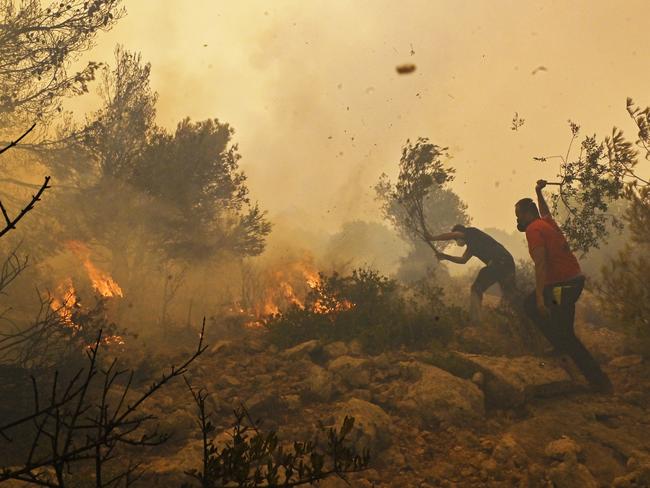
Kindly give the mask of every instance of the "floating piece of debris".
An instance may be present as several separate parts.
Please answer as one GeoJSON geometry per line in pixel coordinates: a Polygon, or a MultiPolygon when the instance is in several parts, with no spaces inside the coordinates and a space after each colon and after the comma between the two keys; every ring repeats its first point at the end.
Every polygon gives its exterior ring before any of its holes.
{"type": "Polygon", "coordinates": [[[415,71],[417,69],[416,68],[415,64],[412,64],[408,63],[406,64],[398,65],[396,68],[397,73],[400,74],[409,74],[415,71]]]}

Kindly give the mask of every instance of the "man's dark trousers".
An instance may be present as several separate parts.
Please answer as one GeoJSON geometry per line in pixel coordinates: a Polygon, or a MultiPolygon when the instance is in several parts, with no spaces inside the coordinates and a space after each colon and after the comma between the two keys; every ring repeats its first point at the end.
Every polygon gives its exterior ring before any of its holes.
{"type": "Polygon", "coordinates": [[[584,276],[569,281],[546,286],[544,290],[544,301],[550,312],[550,317],[542,317],[537,310],[535,291],[529,295],[524,303],[526,313],[536,325],[552,345],[557,353],[566,355],[570,357],[591,385],[598,388],[609,388],[611,384],[608,378],[601,369],[597,362],[576,336],[574,331],[575,305],[582,292],[584,285],[584,276]]]}

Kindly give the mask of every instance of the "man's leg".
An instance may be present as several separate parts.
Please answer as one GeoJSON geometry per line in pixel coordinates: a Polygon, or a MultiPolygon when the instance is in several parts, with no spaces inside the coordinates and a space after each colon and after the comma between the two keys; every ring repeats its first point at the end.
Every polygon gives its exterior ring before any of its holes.
{"type": "Polygon", "coordinates": [[[470,319],[474,322],[480,322],[481,314],[482,299],[484,293],[492,284],[496,283],[498,277],[497,277],[494,269],[490,266],[486,266],[480,270],[470,290],[470,319]]]}
{"type": "MultiPolygon", "coordinates": [[[[575,305],[582,291],[582,286],[574,287],[563,287],[560,297],[560,303],[551,303],[550,307],[556,317],[555,319],[560,326],[557,330],[560,334],[559,338],[562,345],[562,353],[570,357],[591,386],[596,389],[602,391],[611,391],[612,387],[611,382],[598,363],[577,337],[574,330],[575,310],[575,305]]],[[[551,302],[555,301],[555,297],[551,297],[551,302]]]]}
{"type": "Polygon", "coordinates": [[[553,347],[556,352],[559,353],[563,345],[561,338],[553,324],[551,317],[544,317],[540,315],[537,309],[536,293],[534,291],[525,298],[523,306],[526,316],[534,323],[537,328],[553,347]]]}
{"type": "Polygon", "coordinates": [[[520,294],[516,287],[516,270],[514,262],[505,264],[501,268],[499,274],[498,282],[500,286],[502,294],[502,303],[508,304],[512,308],[516,310],[517,306],[520,301],[520,294]]]}

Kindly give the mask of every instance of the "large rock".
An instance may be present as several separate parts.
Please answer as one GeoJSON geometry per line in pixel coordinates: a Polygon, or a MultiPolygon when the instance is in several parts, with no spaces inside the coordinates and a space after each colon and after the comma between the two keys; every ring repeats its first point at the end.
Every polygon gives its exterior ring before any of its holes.
{"type": "Polygon", "coordinates": [[[650,461],[630,468],[628,473],[626,475],[618,477],[613,480],[612,486],[615,488],[633,488],[650,487],[650,461]]]}
{"type": "Polygon", "coordinates": [[[460,356],[470,363],[484,375],[484,383],[483,387],[488,405],[498,407],[510,407],[522,405],[532,397],[550,396],[567,392],[575,388],[575,384],[568,372],[555,361],[529,356],[524,356],[512,358],[506,357],[495,357],[461,353],[460,356]]]}
{"type": "Polygon", "coordinates": [[[548,470],[546,474],[547,478],[552,482],[554,488],[598,488],[600,485],[586,466],[576,461],[574,457],[562,462],[548,470]]]}
{"type": "Polygon", "coordinates": [[[323,348],[319,340],[314,339],[314,340],[307,341],[297,345],[291,348],[284,350],[281,355],[287,359],[296,359],[304,357],[317,352],[323,348]]]}
{"type": "Polygon", "coordinates": [[[552,482],[554,488],[599,488],[600,485],[585,465],[564,462],[556,467],[550,469],[547,474],[548,479],[552,482]]]}
{"type": "Polygon", "coordinates": [[[614,331],[605,327],[597,327],[587,322],[583,322],[577,321],[575,327],[576,335],[597,360],[602,362],[606,362],[616,357],[629,353],[629,349],[625,335],[619,332],[614,331]]]}
{"type": "Polygon", "coordinates": [[[545,449],[545,455],[556,463],[547,471],[546,475],[556,488],[571,488],[575,487],[598,488],[599,484],[587,467],[579,462],[579,457],[582,453],[582,447],[567,435],[548,443],[545,449]]]}
{"type": "Polygon", "coordinates": [[[324,352],[326,356],[330,359],[335,359],[341,356],[348,355],[349,351],[347,344],[341,341],[337,341],[328,344],[323,347],[324,352]]]}
{"type": "Polygon", "coordinates": [[[546,456],[557,461],[564,461],[572,459],[577,460],[582,452],[582,448],[574,440],[567,436],[564,436],[559,439],[552,441],[546,446],[545,451],[546,456]]]}
{"type": "Polygon", "coordinates": [[[609,366],[615,368],[620,369],[624,369],[633,368],[642,364],[643,360],[642,356],[638,355],[628,355],[626,356],[620,356],[613,359],[609,362],[609,366]]]}
{"type": "Polygon", "coordinates": [[[336,391],[336,387],[333,375],[328,371],[317,365],[310,363],[307,370],[307,375],[304,381],[300,384],[301,396],[306,400],[315,400],[323,402],[328,402],[336,391]]]}
{"type": "Polygon", "coordinates": [[[520,467],[526,464],[527,458],[526,454],[524,450],[511,433],[504,433],[496,444],[492,452],[492,458],[500,464],[512,467],[520,467]]]}
{"type": "Polygon", "coordinates": [[[404,399],[397,404],[397,406],[419,417],[425,426],[435,426],[442,422],[451,423],[457,423],[475,420],[484,416],[484,397],[480,389],[470,381],[459,378],[439,368],[413,361],[400,363],[402,367],[416,370],[419,378],[407,387],[404,399]]]}
{"type": "Polygon", "coordinates": [[[389,430],[391,423],[390,416],[379,406],[370,402],[356,398],[352,398],[346,402],[339,404],[336,415],[336,428],[339,430],[346,416],[354,418],[354,426],[348,438],[355,443],[356,447],[360,450],[368,449],[373,452],[380,450],[385,447],[390,439],[390,434],[389,430]]]}
{"type": "Polygon", "coordinates": [[[348,385],[355,388],[368,386],[370,382],[370,375],[369,366],[370,362],[366,359],[357,358],[349,356],[340,356],[329,363],[328,368],[329,371],[336,374],[348,385]]]}

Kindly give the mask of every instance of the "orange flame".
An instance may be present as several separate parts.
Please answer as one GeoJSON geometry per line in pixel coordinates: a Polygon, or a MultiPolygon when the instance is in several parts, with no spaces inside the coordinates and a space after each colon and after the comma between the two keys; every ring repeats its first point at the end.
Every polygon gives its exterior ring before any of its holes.
{"type": "Polygon", "coordinates": [[[61,319],[63,325],[77,331],[81,329],[72,319],[74,307],[76,307],[78,303],[78,299],[71,278],[66,278],[56,287],[56,295],[51,298],[50,305],[51,309],[58,314],[61,319]]]}
{"type": "MultiPolygon", "coordinates": [[[[281,270],[277,270],[269,273],[268,282],[261,305],[255,308],[252,314],[255,318],[245,325],[254,328],[262,327],[270,316],[281,314],[284,307],[293,305],[304,310],[307,306],[304,301],[309,292],[319,287],[322,283],[321,277],[313,264],[308,260],[297,260],[283,266],[281,270]]],[[[354,303],[347,300],[338,300],[334,297],[328,296],[311,304],[310,309],[315,314],[333,314],[348,310],[354,307],[354,303]]]]}
{"type": "Polygon", "coordinates": [[[66,243],[67,248],[69,249],[81,260],[94,289],[97,293],[104,297],[114,297],[116,296],[123,297],[123,293],[121,288],[110,275],[96,266],[90,258],[91,252],[87,245],[79,241],[71,240],[66,243]]]}
{"type": "MultiPolygon", "coordinates": [[[[74,336],[82,331],[82,326],[74,322],[73,317],[74,309],[81,307],[78,297],[71,278],[66,278],[57,286],[54,296],[50,297],[50,308],[60,317],[62,325],[72,330],[74,336]]],[[[107,335],[102,338],[103,345],[124,345],[126,340],[120,335],[115,334],[113,335],[107,335]]],[[[87,344],[85,348],[90,348],[94,344],[87,344]]]]}

